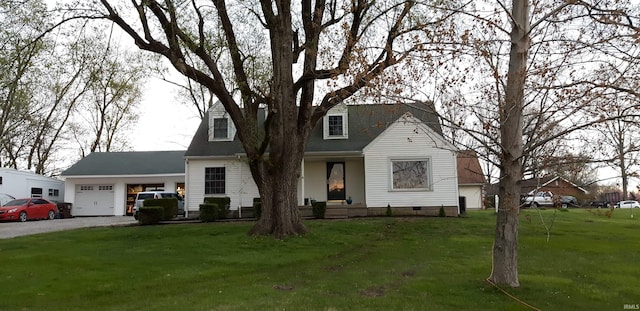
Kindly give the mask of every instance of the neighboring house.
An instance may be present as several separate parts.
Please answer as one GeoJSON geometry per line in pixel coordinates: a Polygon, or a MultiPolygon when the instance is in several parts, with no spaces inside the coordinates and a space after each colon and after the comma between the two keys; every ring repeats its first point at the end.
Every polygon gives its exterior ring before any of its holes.
{"type": "Polygon", "coordinates": [[[570,195],[579,199],[584,197],[588,194],[587,190],[562,177],[556,176],[549,176],[544,178],[534,178],[521,181],[521,193],[531,195],[543,191],[549,191],[556,195],[570,195]]]}
{"type": "Polygon", "coordinates": [[[28,171],[22,171],[9,168],[0,168],[0,193],[8,194],[16,198],[22,198],[35,197],[58,201],[62,201],[65,193],[64,181],[44,176],[28,171]]]}
{"type": "MultiPolygon", "coordinates": [[[[570,195],[576,197],[580,201],[584,200],[589,193],[587,190],[564,178],[559,176],[549,176],[542,178],[534,178],[523,180],[521,182],[521,196],[531,195],[540,192],[549,191],[556,195],[570,195]]],[[[486,195],[491,196],[498,195],[498,184],[493,184],[486,187],[486,195]]]]}
{"type": "MultiPolygon", "coordinates": [[[[298,183],[298,204],[302,206],[310,200],[327,201],[329,206],[343,206],[350,216],[383,215],[387,206],[391,206],[395,215],[406,214],[424,214],[435,215],[442,206],[450,217],[458,214],[458,186],[456,170],[456,148],[443,138],[440,124],[431,104],[412,106],[400,104],[388,105],[373,104],[369,105],[340,105],[330,110],[314,129],[310,135],[302,165],[302,174],[298,183]],[[353,204],[345,205],[348,198],[352,198],[353,204]]],[[[186,161],[187,211],[196,212],[204,198],[212,196],[225,196],[231,198],[231,209],[251,205],[254,198],[259,197],[258,189],[252,178],[245,154],[229,116],[219,103],[212,107],[198,129],[185,155],[186,161]]],[[[260,122],[264,121],[264,110],[260,110],[260,122]]]]}
{"type": "Polygon", "coordinates": [[[72,216],[114,216],[132,215],[132,209],[137,192],[159,190],[175,192],[183,194],[185,190],[185,168],[184,151],[150,151],[146,152],[94,152],[83,158],[61,174],[65,181],[66,192],[65,201],[72,203],[72,216]]]}
{"type": "Polygon", "coordinates": [[[457,158],[458,186],[459,190],[459,194],[466,204],[466,209],[484,209],[484,186],[486,182],[485,176],[480,165],[476,152],[472,150],[466,150],[458,153],[457,158]]]}

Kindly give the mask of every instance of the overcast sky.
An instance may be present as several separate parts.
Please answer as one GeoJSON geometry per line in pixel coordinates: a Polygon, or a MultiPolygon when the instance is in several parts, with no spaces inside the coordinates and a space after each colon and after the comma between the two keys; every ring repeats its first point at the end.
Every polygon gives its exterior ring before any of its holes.
{"type": "Polygon", "coordinates": [[[186,150],[200,122],[200,119],[195,110],[176,100],[176,90],[171,84],[156,78],[152,78],[147,84],[146,91],[139,109],[139,120],[137,125],[131,134],[131,138],[130,143],[135,151],[180,150],[186,150]]]}

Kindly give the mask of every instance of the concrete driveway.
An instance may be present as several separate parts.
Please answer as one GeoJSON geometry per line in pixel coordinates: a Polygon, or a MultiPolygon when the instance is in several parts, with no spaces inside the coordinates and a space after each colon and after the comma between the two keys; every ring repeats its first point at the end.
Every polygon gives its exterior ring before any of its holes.
{"type": "Polygon", "coordinates": [[[0,222],[0,239],[6,239],[21,236],[51,232],[90,227],[124,226],[136,224],[138,222],[131,216],[112,216],[108,217],[80,217],[63,219],[28,221],[23,223],[19,222],[0,222]]]}

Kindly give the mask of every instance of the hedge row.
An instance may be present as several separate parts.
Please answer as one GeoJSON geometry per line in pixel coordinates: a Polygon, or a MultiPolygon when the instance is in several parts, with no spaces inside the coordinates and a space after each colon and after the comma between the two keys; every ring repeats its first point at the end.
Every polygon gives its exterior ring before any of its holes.
{"type": "Polygon", "coordinates": [[[170,220],[177,216],[178,210],[178,198],[163,198],[161,199],[147,199],[143,201],[143,206],[158,206],[163,207],[164,211],[163,215],[162,220],[170,220]]]}
{"type": "Polygon", "coordinates": [[[161,221],[165,220],[170,220],[177,216],[178,208],[178,198],[163,198],[161,199],[148,199],[144,200],[143,205],[139,209],[137,218],[140,224],[145,225],[155,224],[161,221]]]}
{"type": "Polygon", "coordinates": [[[218,219],[223,219],[228,218],[230,202],[230,197],[204,197],[204,204],[200,204],[200,220],[204,222],[210,222],[214,221],[218,219]]]}
{"type": "Polygon", "coordinates": [[[164,206],[143,206],[139,208],[138,220],[141,225],[147,225],[156,224],[163,219],[164,210],[164,206]]]}

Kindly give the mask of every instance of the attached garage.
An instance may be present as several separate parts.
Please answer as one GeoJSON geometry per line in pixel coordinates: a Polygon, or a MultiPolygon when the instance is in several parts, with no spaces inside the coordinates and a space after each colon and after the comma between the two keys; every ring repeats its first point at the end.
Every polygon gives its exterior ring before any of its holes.
{"type": "Polygon", "coordinates": [[[71,216],[127,216],[131,215],[132,202],[137,192],[143,191],[158,190],[185,193],[185,166],[184,151],[150,151],[148,152],[99,152],[93,153],[82,159],[61,174],[61,176],[65,181],[65,202],[72,203],[71,216]]]}

